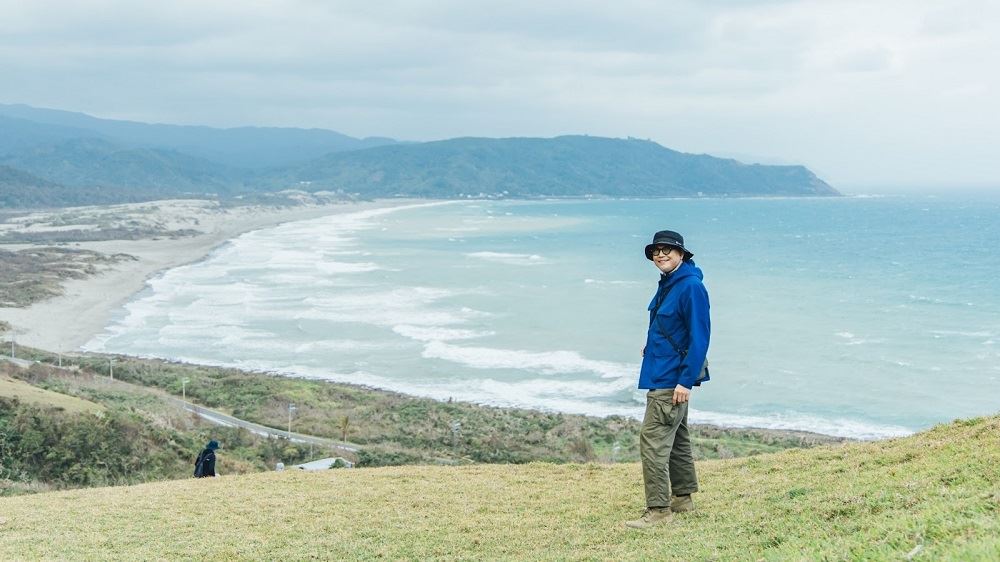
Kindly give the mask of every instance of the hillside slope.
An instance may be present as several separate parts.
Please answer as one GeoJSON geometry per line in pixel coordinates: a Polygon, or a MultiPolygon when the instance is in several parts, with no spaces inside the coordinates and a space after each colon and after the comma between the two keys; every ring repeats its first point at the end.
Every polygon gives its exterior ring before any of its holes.
{"type": "Polygon", "coordinates": [[[638,465],[488,465],[335,470],[309,474],[288,472],[63,492],[0,499],[0,559],[369,559],[547,559],[898,560],[902,559],[993,560],[1000,559],[1000,416],[955,422],[905,439],[788,452],[741,459],[700,463],[702,492],[697,497],[699,512],[678,516],[671,525],[647,532],[623,529],[621,521],[636,516],[642,504],[638,465]]]}
{"type": "Polygon", "coordinates": [[[52,201],[71,199],[73,194],[71,189],[29,173],[0,163],[0,208],[43,207],[52,201]]]}
{"type": "Polygon", "coordinates": [[[633,197],[692,196],[834,196],[840,194],[803,166],[779,166],[747,165],[734,160],[677,152],[650,141],[582,136],[563,136],[552,138],[461,138],[415,144],[385,146],[356,151],[330,154],[300,166],[278,172],[264,182],[272,184],[291,184],[305,182],[315,188],[354,190],[366,196],[387,196],[452,197],[464,195],[501,195],[515,197],[599,195],[633,197]]]}
{"type": "Polygon", "coordinates": [[[14,398],[23,402],[73,412],[101,412],[104,408],[95,402],[56,392],[50,391],[11,377],[4,372],[0,365],[0,398],[14,398]]]}
{"type": "Polygon", "coordinates": [[[54,182],[69,186],[84,187],[89,186],[136,187],[165,190],[175,193],[187,190],[198,193],[215,190],[225,190],[238,185],[240,172],[210,161],[171,150],[144,148],[126,148],[112,142],[95,138],[70,139],[60,143],[35,146],[0,156],[0,162],[54,182]]]}

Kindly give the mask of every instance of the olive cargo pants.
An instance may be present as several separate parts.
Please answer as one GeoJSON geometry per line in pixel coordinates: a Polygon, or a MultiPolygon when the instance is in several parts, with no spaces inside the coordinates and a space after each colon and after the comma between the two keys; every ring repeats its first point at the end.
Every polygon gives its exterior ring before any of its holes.
{"type": "Polygon", "coordinates": [[[672,495],[685,495],[698,491],[698,486],[690,437],[687,425],[688,403],[672,404],[673,389],[660,389],[647,392],[647,404],[640,434],[640,451],[646,500],[646,507],[670,507],[672,495]]]}

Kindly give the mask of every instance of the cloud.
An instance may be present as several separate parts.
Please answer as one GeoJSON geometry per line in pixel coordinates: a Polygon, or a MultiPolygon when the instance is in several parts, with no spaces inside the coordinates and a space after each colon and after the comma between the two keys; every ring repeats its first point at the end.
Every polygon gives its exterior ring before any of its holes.
{"type": "Polygon", "coordinates": [[[963,157],[981,143],[995,142],[1000,112],[996,106],[1000,42],[984,22],[998,20],[1000,7],[985,0],[958,1],[945,8],[933,0],[829,1],[819,0],[755,1],[512,1],[400,0],[368,3],[309,0],[135,3],[129,0],[0,1],[0,65],[4,70],[0,100],[89,112],[104,117],[228,126],[274,125],[330,128],[357,136],[383,135],[409,139],[431,139],[462,135],[517,136],[583,133],[647,138],[690,152],[759,153],[762,159],[802,162],[823,171],[834,184],[918,180],[909,170],[912,159],[948,156],[935,175],[943,181],[958,167],[977,177],[1000,177],[996,165],[963,157]]]}

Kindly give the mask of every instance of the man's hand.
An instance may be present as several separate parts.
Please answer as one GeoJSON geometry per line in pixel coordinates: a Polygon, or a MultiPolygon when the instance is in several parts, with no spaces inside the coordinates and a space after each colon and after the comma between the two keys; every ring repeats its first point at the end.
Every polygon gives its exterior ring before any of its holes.
{"type": "Polygon", "coordinates": [[[672,397],[672,403],[675,405],[688,402],[690,397],[690,390],[678,384],[675,388],[672,397]]]}

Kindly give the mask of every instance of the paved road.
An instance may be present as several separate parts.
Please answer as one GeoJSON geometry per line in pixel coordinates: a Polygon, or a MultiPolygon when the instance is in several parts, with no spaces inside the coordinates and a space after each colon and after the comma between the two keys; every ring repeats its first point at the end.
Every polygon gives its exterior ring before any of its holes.
{"type": "Polygon", "coordinates": [[[178,406],[195,414],[215,424],[230,427],[240,427],[259,435],[271,437],[290,438],[292,442],[306,443],[352,453],[356,453],[359,449],[356,445],[325,438],[292,432],[289,437],[287,430],[281,430],[239,419],[217,411],[183,401],[170,395],[167,399],[178,406]]]}
{"type": "MultiPolygon", "coordinates": [[[[288,431],[273,428],[236,418],[220,412],[182,400],[171,395],[163,394],[164,399],[213,423],[228,427],[241,427],[258,435],[270,437],[289,438],[293,442],[310,444],[331,449],[335,451],[354,453],[358,452],[358,446],[353,444],[320,437],[292,432],[289,436],[288,431]]],[[[29,367],[35,362],[27,360],[12,358],[8,356],[0,356],[0,360],[4,360],[25,368],[29,367]]],[[[120,384],[132,384],[119,381],[114,381],[120,384]]],[[[147,387],[140,387],[147,390],[156,391],[147,387]]],[[[46,365],[50,367],[59,368],[52,365],[46,365]]]]}
{"type": "Polygon", "coordinates": [[[0,360],[3,360],[14,363],[14,364],[25,368],[30,367],[33,363],[33,361],[26,360],[22,359],[12,358],[9,356],[0,356],[0,360]]]}

